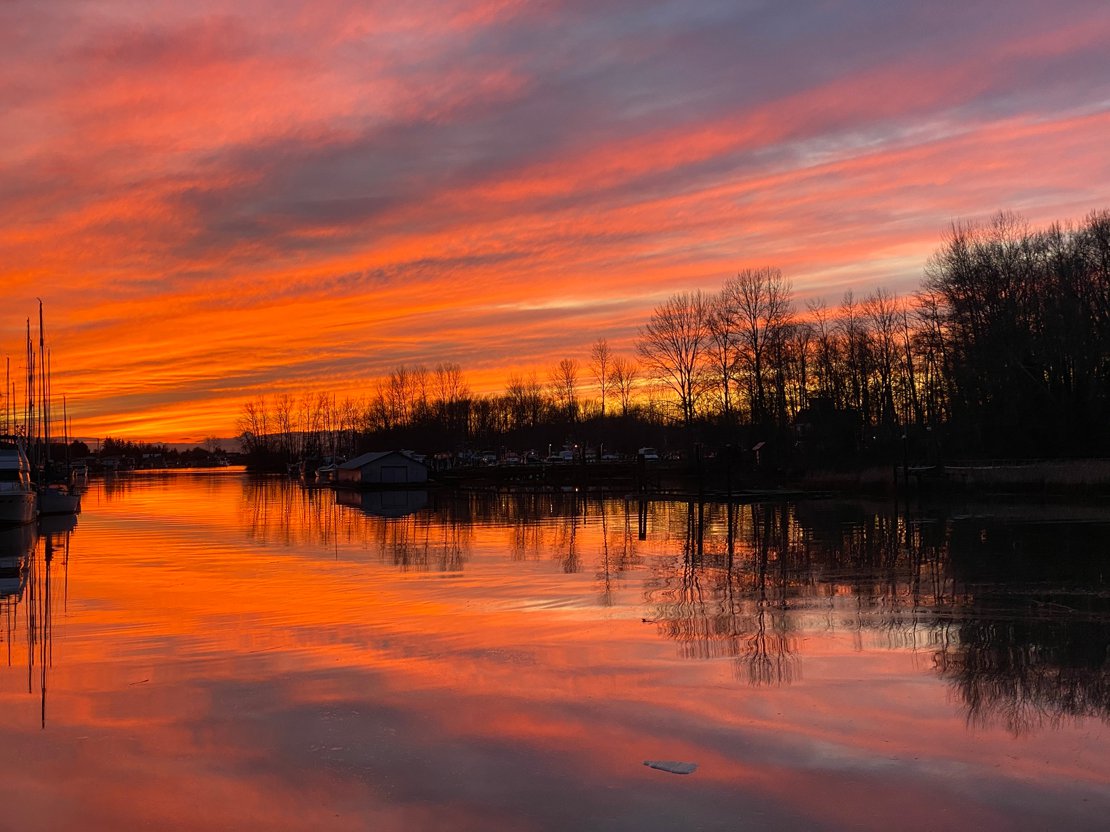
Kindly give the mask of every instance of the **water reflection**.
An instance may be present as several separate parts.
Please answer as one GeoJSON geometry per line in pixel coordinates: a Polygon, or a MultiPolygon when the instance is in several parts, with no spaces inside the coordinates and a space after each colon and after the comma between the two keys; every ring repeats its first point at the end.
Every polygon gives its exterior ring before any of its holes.
{"type": "Polygon", "coordinates": [[[19,598],[22,594],[26,579],[28,561],[37,541],[37,530],[34,524],[26,524],[19,527],[0,529],[0,599],[19,598]]]}
{"type": "Polygon", "coordinates": [[[969,514],[899,512],[893,505],[822,501],[797,504],[735,504],[618,500],[577,493],[527,493],[373,492],[332,497],[331,492],[307,490],[279,480],[254,480],[246,483],[241,507],[249,536],[257,540],[322,545],[355,544],[384,563],[408,570],[461,572],[470,559],[476,529],[500,533],[511,561],[553,561],[563,573],[575,574],[591,563],[599,606],[611,606],[622,577],[632,570],[646,569],[643,590],[644,617],[688,659],[732,659],[737,678],[753,686],[789,685],[802,677],[804,631],[849,632],[856,648],[907,649],[923,654],[951,685],[972,724],[1000,724],[1020,733],[1073,716],[1110,717],[1110,596],[1104,574],[1110,539],[1110,517],[1063,524],[1050,509],[1040,521],[1024,512],[1022,521],[993,512],[969,514]]]}
{"type": "Polygon", "coordinates": [[[1062,523],[1053,518],[1016,523],[990,518],[963,518],[951,524],[949,547],[952,573],[966,590],[958,600],[959,618],[950,625],[950,641],[935,657],[939,672],[950,681],[967,710],[969,722],[980,726],[998,722],[1016,733],[1058,724],[1069,718],[1092,716],[1106,719],[1110,711],[1110,601],[1105,572],[1110,535],[1103,521],[1062,523]]]}
{"type": "Polygon", "coordinates": [[[662,634],[679,642],[683,655],[692,658],[735,658],[737,674],[753,685],[791,683],[799,672],[797,639],[788,599],[800,596],[806,575],[790,562],[791,540],[796,531],[784,506],[752,505],[712,505],[687,503],[682,511],[685,519],[684,544],[678,570],[658,563],[646,585],[646,600],[662,634]]]}
{"type": "Polygon", "coordinates": [[[398,518],[408,516],[427,506],[428,500],[427,490],[386,490],[364,491],[341,490],[336,492],[336,502],[340,505],[355,508],[370,516],[389,518],[398,518]]]}
{"type": "Polygon", "coordinates": [[[426,504],[387,517],[368,504],[274,479],[179,474],[132,478],[127,489],[94,481],[76,534],[79,568],[65,571],[65,532],[49,532],[16,546],[7,620],[11,667],[0,673],[0,747],[8,752],[8,807],[24,807],[12,828],[122,828],[412,829],[731,828],[741,816],[770,828],[1102,828],[1110,803],[1105,690],[1107,512],[960,506],[896,511],[892,506],[828,501],[791,505],[640,501],[571,492],[518,494],[426,492],[426,504]],[[643,767],[643,759],[697,761],[697,773],[683,779],[643,767]],[[39,704],[49,686],[49,731],[39,731],[39,704]]]}
{"type": "Polygon", "coordinates": [[[38,525],[30,524],[0,533],[0,614],[3,618],[8,669],[16,669],[25,661],[26,693],[39,695],[41,728],[46,728],[48,675],[53,663],[53,629],[58,593],[62,595],[61,602],[65,605],[71,534],[76,526],[76,515],[44,517],[38,525]],[[61,560],[62,587],[57,586],[58,560],[61,560]]]}
{"type": "Polygon", "coordinates": [[[852,631],[858,650],[866,645],[929,652],[940,675],[951,683],[971,722],[982,727],[999,723],[1014,734],[1058,723],[1066,717],[1110,718],[1110,591],[1105,577],[1110,521],[1062,523],[1057,519],[1016,521],[991,515],[907,517],[888,507],[864,507],[857,504],[812,503],[796,505],[685,506],[685,544],[677,564],[657,564],[645,595],[662,634],[680,643],[683,656],[697,658],[732,657],[739,675],[753,685],[790,683],[801,670],[797,628],[818,623],[826,630],[852,631]]]}

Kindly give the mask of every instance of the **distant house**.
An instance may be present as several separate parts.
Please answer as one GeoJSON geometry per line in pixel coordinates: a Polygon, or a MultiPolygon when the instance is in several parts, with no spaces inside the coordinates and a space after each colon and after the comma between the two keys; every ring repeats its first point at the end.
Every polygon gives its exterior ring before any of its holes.
{"type": "Polygon", "coordinates": [[[428,467],[423,460],[406,451],[383,451],[366,453],[338,466],[337,471],[337,482],[341,484],[362,485],[400,485],[428,482],[428,467]]]}

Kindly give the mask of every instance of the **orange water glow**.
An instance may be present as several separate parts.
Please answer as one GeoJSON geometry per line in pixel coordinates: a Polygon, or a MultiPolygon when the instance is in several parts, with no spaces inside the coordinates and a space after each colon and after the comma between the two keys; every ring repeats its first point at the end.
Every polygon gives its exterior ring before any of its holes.
{"type": "MultiPolygon", "coordinates": [[[[920,648],[910,650],[879,623],[862,621],[859,595],[786,614],[796,669],[787,684],[750,685],[738,671],[740,657],[687,655],[650,616],[699,614],[698,598],[684,599],[677,583],[685,508],[653,504],[646,539],[639,541],[620,501],[588,501],[573,515],[523,521],[496,514],[466,523],[431,514],[388,520],[332,503],[331,495],[227,475],[184,476],[105,483],[91,491],[64,561],[60,544],[53,559],[46,731],[39,730],[39,664],[29,692],[22,632],[36,596],[28,593],[15,611],[12,665],[0,675],[4,761],[9,765],[7,821],[15,828],[117,828],[121,820],[166,828],[367,828],[440,828],[449,816],[455,828],[558,828],[561,821],[639,818],[644,829],[686,816],[709,826],[736,811],[759,813],[771,827],[887,828],[894,818],[911,830],[952,822],[991,830],[1067,814],[1080,826],[1110,804],[1110,774],[1102,748],[1107,726],[1092,717],[1016,736],[1002,724],[969,726],[935,670],[930,620],[922,616],[920,648]],[[697,760],[697,774],[685,780],[642,767],[643,759],[697,760]]],[[[746,570],[755,555],[742,542],[736,568],[746,570]]],[[[723,544],[713,531],[706,546],[723,544]]]]}
{"type": "Polygon", "coordinates": [[[5,197],[0,203],[0,352],[20,363],[23,325],[40,297],[46,305],[55,390],[67,396],[77,435],[185,442],[235,435],[240,404],[263,393],[326,391],[356,397],[398,364],[459,362],[478,392],[501,390],[510,371],[547,368],[564,356],[585,359],[598,336],[626,355],[653,305],[677,290],[715,288],[742,267],[775,264],[791,278],[800,298],[915,288],[923,265],[949,223],[1016,209],[1034,223],[1077,219],[1110,203],[1110,165],[1104,147],[1110,116],[1110,11],[1095,0],[1011,4],[1003,21],[993,9],[953,6],[952,15],[864,0],[840,14],[813,2],[766,11],[663,0],[584,6],[570,0],[540,4],[419,0],[400,7],[352,2],[266,4],[207,2],[7,5],[0,13],[7,60],[0,72],[0,163],[5,169],[5,197]]]}

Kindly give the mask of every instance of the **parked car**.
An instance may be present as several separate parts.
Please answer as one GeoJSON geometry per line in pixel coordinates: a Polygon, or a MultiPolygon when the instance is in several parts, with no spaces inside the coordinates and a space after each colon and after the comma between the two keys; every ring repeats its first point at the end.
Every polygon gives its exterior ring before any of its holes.
{"type": "Polygon", "coordinates": [[[645,462],[657,462],[661,459],[657,449],[650,447],[643,447],[638,450],[638,456],[643,458],[645,462]]]}

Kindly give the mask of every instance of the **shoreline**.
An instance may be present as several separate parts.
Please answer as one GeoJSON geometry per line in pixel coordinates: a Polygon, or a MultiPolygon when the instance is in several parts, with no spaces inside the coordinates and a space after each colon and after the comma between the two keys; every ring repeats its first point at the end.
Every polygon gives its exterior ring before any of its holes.
{"type": "MultiPolygon", "coordinates": [[[[585,463],[468,467],[432,472],[427,484],[411,484],[407,487],[509,490],[574,490],[612,493],[631,496],[715,499],[802,499],[841,496],[900,498],[907,496],[1075,496],[1086,493],[1093,497],[1110,494],[1110,459],[1094,458],[1067,460],[964,460],[944,466],[864,465],[790,473],[727,466],[719,462],[687,463],[662,462],[645,465],[634,463],[585,463]]],[[[331,483],[304,483],[311,487],[331,487],[346,490],[383,490],[372,486],[331,483]]],[[[247,468],[236,469],[255,476],[281,473],[247,468]]]]}

